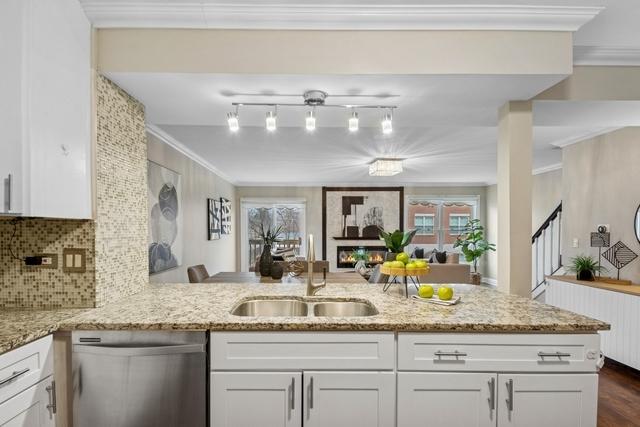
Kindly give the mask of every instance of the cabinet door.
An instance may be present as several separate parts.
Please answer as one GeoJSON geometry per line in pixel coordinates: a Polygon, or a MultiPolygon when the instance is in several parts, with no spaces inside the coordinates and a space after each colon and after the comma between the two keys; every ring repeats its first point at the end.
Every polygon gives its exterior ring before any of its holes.
{"type": "Polygon", "coordinates": [[[395,374],[391,372],[323,372],[305,371],[303,375],[304,379],[304,427],[350,427],[358,425],[372,427],[385,427],[394,425],[395,411],[395,374]]]}
{"type": "Polygon", "coordinates": [[[498,378],[498,426],[537,427],[542,426],[565,427],[595,427],[597,422],[597,395],[598,379],[597,374],[530,374],[504,375],[500,374],[498,378]]]}
{"type": "Polygon", "coordinates": [[[398,418],[397,427],[496,427],[497,375],[484,373],[435,373],[401,372],[398,376],[398,418]]]}
{"type": "Polygon", "coordinates": [[[301,385],[302,374],[298,372],[215,372],[211,374],[211,427],[301,427],[301,416],[302,412],[301,407],[302,400],[301,385]]]}
{"type": "Polygon", "coordinates": [[[3,62],[0,71],[0,214],[16,214],[21,212],[22,186],[22,167],[23,127],[22,117],[23,105],[22,95],[23,79],[23,63],[22,50],[26,9],[26,2],[22,0],[1,0],[0,5],[0,56],[3,62]]]}
{"type": "Polygon", "coordinates": [[[23,391],[0,405],[0,426],[5,427],[51,427],[55,426],[55,416],[51,407],[48,407],[52,402],[54,390],[52,388],[52,379],[50,377],[23,391]]]}

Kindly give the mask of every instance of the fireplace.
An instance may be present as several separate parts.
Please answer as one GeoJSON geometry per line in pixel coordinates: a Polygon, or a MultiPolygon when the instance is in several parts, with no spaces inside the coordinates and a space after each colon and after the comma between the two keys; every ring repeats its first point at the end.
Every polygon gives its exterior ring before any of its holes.
{"type": "Polygon", "coordinates": [[[385,254],[387,251],[384,246],[337,246],[337,268],[354,268],[356,261],[358,258],[358,253],[368,255],[367,266],[372,266],[383,263],[385,254]]]}

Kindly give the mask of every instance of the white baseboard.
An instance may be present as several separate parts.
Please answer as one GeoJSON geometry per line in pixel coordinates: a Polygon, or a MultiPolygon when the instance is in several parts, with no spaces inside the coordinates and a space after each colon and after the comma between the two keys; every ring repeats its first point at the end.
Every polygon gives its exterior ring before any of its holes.
{"type": "Polygon", "coordinates": [[[496,287],[497,287],[497,280],[492,278],[482,277],[481,282],[481,283],[496,287]]]}

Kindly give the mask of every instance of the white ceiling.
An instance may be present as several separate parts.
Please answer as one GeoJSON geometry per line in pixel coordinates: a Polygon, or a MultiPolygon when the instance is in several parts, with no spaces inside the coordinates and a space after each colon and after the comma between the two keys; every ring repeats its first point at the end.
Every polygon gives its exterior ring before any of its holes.
{"type": "MultiPolygon", "coordinates": [[[[157,126],[185,150],[237,184],[246,185],[383,184],[481,184],[495,182],[496,171],[497,109],[507,100],[528,99],[560,80],[562,76],[333,76],[109,73],[109,77],[145,104],[148,123],[157,126]],[[265,108],[250,107],[240,109],[241,130],[235,135],[227,130],[225,114],[232,110],[231,102],[301,102],[300,93],[310,89],[320,89],[330,93],[327,103],[356,104],[398,104],[394,117],[394,133],[387,137],[379,131],[380,111],[359,110],[361,130],[355,135],[346,130],[347,111],[321,108],[317,111],[318,129],[311,135],[303,127],[305,108],[281,108],[278,113],[278,130],[271,135],[264,130],[265,108]],[[366,165],[377,157],[405,157],[405,172],[392,178],[368,177],[366,165]]],[[[534,169],[544,170],[555,167],[561,162],[561,150],[557,148],[623,126],[640,125],[640,104],[632,102],[565,102],[543,101],[534,104],[534,169]]],[[[605,6],[604,10],[574,34],[578,62],[618,61],[627,65],[640,61],[640,8],[637,0],[492,0],[491,5],[531,5],[530,18],[536,10],[549,14],[549,6],[605,6]]],[[[119,26],[128,26],[127,16],[118,7],[133,7],[146,23],[177,27],[174,12],[184,6],[185,10],[213,5],[228,13],[230,7],[257,8],[267,12],[272,5],[330,7],[367,6],[401,7],[408,5],[475,5],[487,7],[484,0],[462,0],[453,2],[426,0],[350,0],[348,4],[338,0],[248,0],[232,3],[213,0],[190,1],[176,0],[81,0],[95,18],[119,26]],[[145,15],[147,10],[158,11],[167,6],[163,15],[145,15]]]]}

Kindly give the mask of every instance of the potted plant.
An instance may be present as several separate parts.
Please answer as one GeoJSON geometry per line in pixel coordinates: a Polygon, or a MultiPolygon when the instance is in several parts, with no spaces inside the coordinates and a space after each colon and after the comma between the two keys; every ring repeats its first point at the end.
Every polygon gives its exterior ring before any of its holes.
{"type": "Polygon", "coordinates": [[[282,232],[282,225],[274,229],[268,227],[265,232],[264,224],[261,224],[260,236],[263,242],[263,248],[259,263],[259,269],[261,276],[271,276],[271,267],[273,263],[273,259],[271,253],[272,245],[279,241],[279,237],[282,232]]]}
{"type": "Polygon", "coordinates": [[[385,232],[384,230],[380,230],[380,239],[384,241],[388,252],[385,256],[385,260],[395,260],[397,254],[403,252],[405,247],[410,244],[417,231],[417,229],[409,231],[404,231],[396,230],[392,232],[385,232]]]}
{"type": "Polygon", "coordinates": [[[579,255],[571,259],[571,265],[567,267],[569,271],[576,273],[576,277],[578,280],[591,281],[595,281],[594,276],[596,272],[606,271],[606,268],[599,265],[597,261],[590,256],[584,255],[579,255]]]}
{"type": "Polygon", "coordinates": [[[464,256],[466,261],[473,264],[473,271],[471,274],[471,280],[472,284],[479,285],[481,280],[481,274],[477,271],[478,261],[483,254],[489,251],[495,251],[495,244],[489,243],[484,236],[484,228],[478,219],[473,219],[467,223],[461,233],[457,238],[453,248],[459,248],[464,256]]]}

